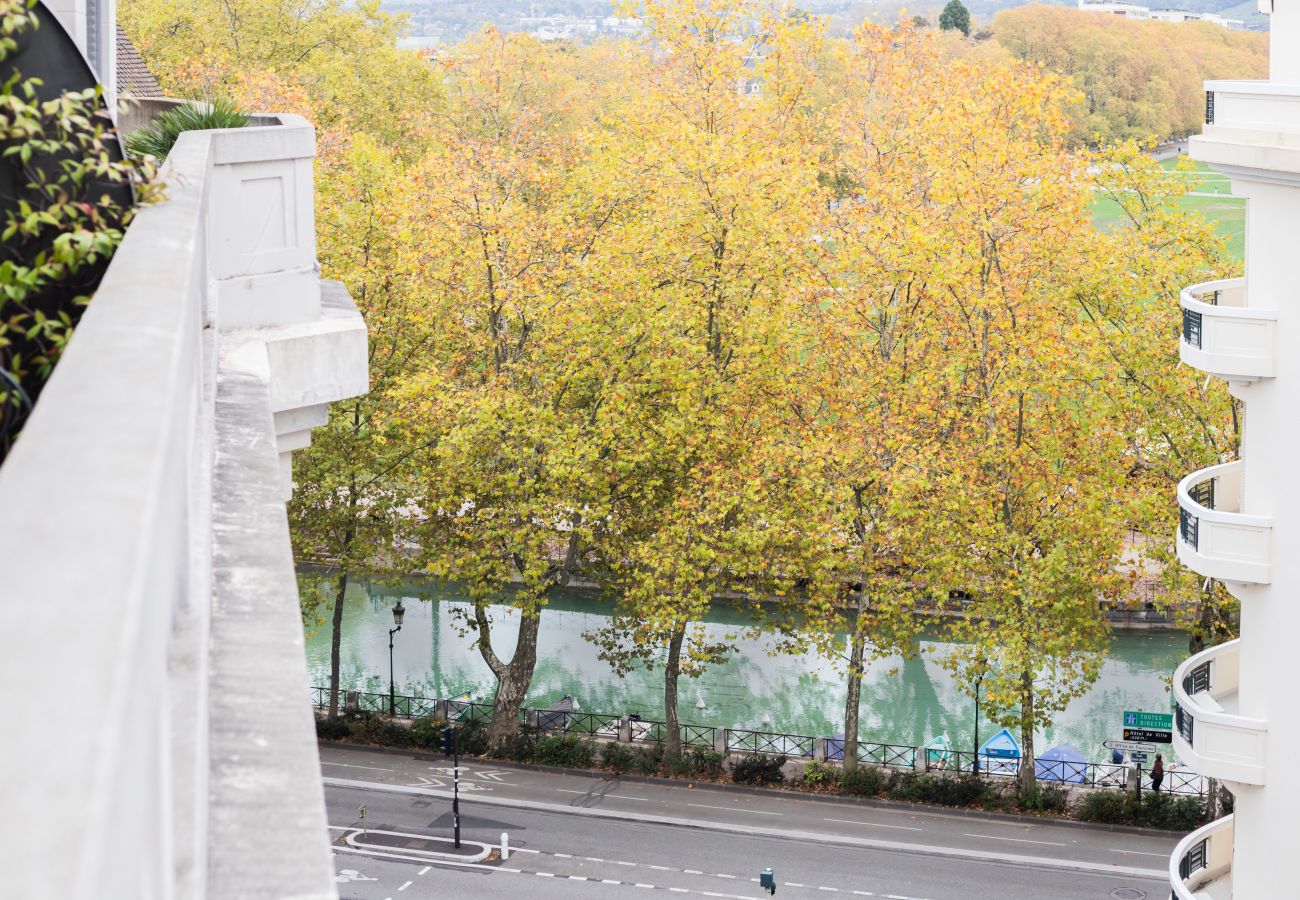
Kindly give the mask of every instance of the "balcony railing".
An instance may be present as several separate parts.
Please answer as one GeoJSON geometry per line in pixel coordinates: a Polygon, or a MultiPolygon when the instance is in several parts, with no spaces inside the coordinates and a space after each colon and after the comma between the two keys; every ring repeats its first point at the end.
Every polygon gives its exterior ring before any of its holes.
{"type": "Polygon", "coordinates": [[[1275,83],[1268,81],[1207,81],[1206,85],[1206,125],[1202,134],[1190,138],[1190,154],[1193,158],[1217,165],[1272,169],[1291,172],[1300,171],[1300,85],[1275,83]]]}
{"type": "Polygon", "coordinates": [[[1233,815],[1215,821],[1187,835],[1176,847],[1170,861],[1171,900],[1229,900],[1232,891],[1231,878],[1233,843],[1233,815]]]}
{"type": "Polygon", "coordinates": [[[1211,777],[1251,784],[1263,784],[1267,741],[1267,721],[1239,715],[1237,701],[1240,642],[1235,640],[1208,649],[1188,659],[1176,670],[1174,681],[1177,732],[1174,739],[1174,752],[1198,773],[1211,777]]]}
{"type": "Polygon", "coordinates": [[[1188,287],[1181,292],[1183,324],[1180,358],[1184,363],[1232,382],[1247,383],[1275,375],[1275,334],[1277,314],[1275,310],[1252,307],[1247,302],[1247,281],[1244,277],[1202,283],[1188,287]]]}
{"type": "Polygon", "coordinates": [[[1231,582],[1266,584],[1271,580],[1271,542],[1272,522],[1271,517],[1245,514],[1242,509],[1243,477],[1242,462],[1236,461],[1195,472],[1183,479],[1178,488],[1180,522],[1176,544],[1178,556],[1184,565],[1203,575],[1231,582]]]}

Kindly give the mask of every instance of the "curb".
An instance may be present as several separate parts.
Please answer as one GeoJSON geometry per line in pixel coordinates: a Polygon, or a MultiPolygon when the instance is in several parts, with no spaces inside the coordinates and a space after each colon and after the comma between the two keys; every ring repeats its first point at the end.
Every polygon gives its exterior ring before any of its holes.
{"type": "MultiPolygon", "coordinates": [[[[1010,821],[1036,825],[1051,824],[1083,830],[1160,837],[1175,837],[1183,832],[1139,826],[1112,825],[1048,816],[1036,816],[872,798],[749,786],[723,782],[631,774],[620,774],[602,770],[576,769],[480,757],[465,757],[469,759],[490,759],[493,766],[606,780],[617,778],[625,782],[677,786],[695,786],[766,797],[780,796],[794,799],[827,801],[844,805],[895,810],[912,810],[919,814],[944,815],[995,821],[1010,821]]],[[[317,745],[343,750],[362,752],[375,752],[430,761],[445,761],[443,754],[417,750],[319,740],[317,745]]]]}

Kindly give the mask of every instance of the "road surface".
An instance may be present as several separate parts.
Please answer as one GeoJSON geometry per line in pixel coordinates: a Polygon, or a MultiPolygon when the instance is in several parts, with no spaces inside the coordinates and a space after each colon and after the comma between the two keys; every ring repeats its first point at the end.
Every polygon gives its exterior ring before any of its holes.
{"type": "Polygon", "coordinates": [[[757,882],[761,868],[773,867],[781,898],[865,897],[904,900],[1164,900],[1169,891],[1164,873],[1176,838],[1031,822],[785,796],[762,796],[716,788],[650,784],[473,764],[462,767],[461,821],[465,857],[450,860],[451,813],[446,794],[448,767],[443,761],[324,747],[322,756],[339,891],[344,900],[406,900],[410,898],[585,898],[619,900],[653,892],[690,898],[762,898],[757,882]],[[501,833],[509,833],[510,859],[500,860],[501,833]]]}

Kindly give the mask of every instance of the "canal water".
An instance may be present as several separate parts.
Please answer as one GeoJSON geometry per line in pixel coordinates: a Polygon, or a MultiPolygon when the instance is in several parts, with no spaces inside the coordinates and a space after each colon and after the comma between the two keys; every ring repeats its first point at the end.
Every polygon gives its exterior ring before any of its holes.
{"type": "MultiPolygon", "coordinates": [[[[340,682],[344,688],[384,693],[388,691],[388,631],[392,626],[391,608],[400,597],[406,610],[404,626],[394,639],[394,668],[397,693],[444,699],[467,691],[489,701],[494,679],[468,637],[460,635],[455,610],[468,608],[464,596],[431,583],[413,582],[395,590],[352,584],[346,599],[340,682]]],[[[745,636],[745,622],[720,607],[704,623],[712,637],[734,636],[739,653],[695,679],[681,680],[681,720],[697,724],[830,737],[841,732],[845,689],[841,666],[817,654],[787,655],[777,653],[772,638],[745,636]]],[[[576,698],[582,710],[617,715],[636,712],[649,719],[662,719],[662,675],[639,669],[619,678],[598,656],[597,648],[582,636],[607,624],[609,607],[603,599],[580,591],[557,595],[541,616],[538,659],[528,705],[545,707],[567,694],[576,698]]],[[[1104,740],[1120,738],[1123,710],[1169,712],[1172,704],[1167,682],[1175,666],[1187,656],[1187,637],[1182,632],[1116,632],[1100,678],[1090,692],[1072,702],[1052,728],[1037,736],[1039,752],[1065,740],[1078,746],[1090,761],[1105,761],[1104,740]]],[[[883,659],[873,664],[863,683],[860,733],[864,739],[916,745],[945,732],[957,748],[969,748],[973,739],[973,700],[958,689],[940,661],[950,644],[923,635],[914,657],[883,659]]],[[[307,630],[307,657],[313,684],[328,685],[332,602],[319,611],[327,623],[307,630]]],[[[508,660],[518,626],[512,610],[495,609],[493,638],[499,654],[508,660]]],[[[998,723],[982,720],[981,737],[991,736],[998,723]]]]}

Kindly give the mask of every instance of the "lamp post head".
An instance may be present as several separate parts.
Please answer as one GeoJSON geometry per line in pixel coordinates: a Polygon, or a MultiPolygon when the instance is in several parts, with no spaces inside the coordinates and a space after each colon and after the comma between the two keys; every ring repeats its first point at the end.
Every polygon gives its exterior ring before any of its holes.
{"type": "Polygon", "coordinates": [[[400,628],[402,624],[405,611],[400,599],[392,609],[393,620],[396,626],[400,628]]]}

